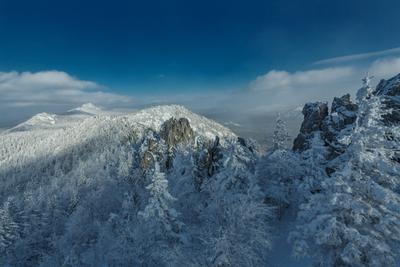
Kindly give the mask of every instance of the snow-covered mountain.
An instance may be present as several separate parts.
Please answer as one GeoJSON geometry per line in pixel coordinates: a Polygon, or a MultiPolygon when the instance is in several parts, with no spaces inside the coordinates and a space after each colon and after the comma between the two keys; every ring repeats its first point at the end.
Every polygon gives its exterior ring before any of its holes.
{"type": "Polygon", "coordinates": [[[87,114],[94,115],[102,113],[104,111],[99,107],[98,107],[91,103],[86,103],[81,106],[67,111],[66,114],[87,114]]]}
{"type": "Polygon", "coordinates": [[[60,114],[50,114],[45,112],[34,115],[33,117],[22,123],[6,131],[9,132],[27,131],[38,130],[50,129],[61,128],[67,128],[74,123],[79,123],[86,118],[91,117],[102,114],[105,115],[109,115],[114,114],[108,111],[103,111],[101,108],[97,107],[91,103],[86,103],[79,107],[70,110],[64,113],[60,114]]]}
{"type": "Polygon", "coordinates": [[[208,264],[253,265],[264,260],[261,250],[269,247],[269,229],[266,225],[271,215],[269,206],[264,203],[254,175],[258,149],[252,142],[238,137],[224,126],[196,114],[181,106],[172,105],[153,107],[128,114],[111,115],[105,112],[99,112],[95,115],[78,114],[74,112],[57,115],[37,115],[28,121],[0,135],[0,197],[2,205],[0,212],[0,262],[2,266],[123,266],[140,265],[150,266],[170,264],[202,266],[208,264]],[[246,239],[242,246],[237,246],[237,241],[246,239]],[[241,217],[240,224],[235,221],[241,217]]]}
{"type": "Polygon", "coordinates": [[[43,129],[51,127],[55,124],[57,119],[57,115],[53,114],[49,114],[44,112],[45,113],[41,113],[37,114],[28,120],[10,129],[10,131],[22,131],[38,129],[43,129]]]}
{"type": "Polygon", "coordinates": [[[360,89],[357,102],[352,101],[350,94],[335,98],[330,106],[325,102],[307,103],[301,110],[304,118],[292,148],[287,147],[288,133],[286,120],[299,117],[299,108],[282,113],[268,137],[272,144],[266,154],[261,155],[255,142],[238,136],[226,127],[177,105],[157,106],[129,113],[114,113],[102,110],[90,104],[57,115],[42,113],[11,129],[0,133],[0,266],[312,266],[400,266],[400,74],[373,88],[367,83],[360,89]]]}

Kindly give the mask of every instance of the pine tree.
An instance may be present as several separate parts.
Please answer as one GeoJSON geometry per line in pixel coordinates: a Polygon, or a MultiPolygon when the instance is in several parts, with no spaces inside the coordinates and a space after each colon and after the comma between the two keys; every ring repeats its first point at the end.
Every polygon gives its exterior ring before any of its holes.
{"type": "Polygon", "coordinates": [[[181,225],[178,220],[178,214],[175,209],[171,207],[171,203],[177,200],[168,192],[168,181],[166,178],[164,173],[160,171],[160,167],[158,162],[155,162],[154,172],[151,176],[151,183],[145,188],[149,191],[150,195],[149,201],[144,210],[138,214],[147,220],[155,220],[161,224],[163,228],[163,230],[169,233],[178,233],[180,229],[181,225]]]}
{"type": "Polygon", "coordinates": [[[286,149],[289,138],[290,137],[288,133],[285,121],[281,118],[280,114],[279,113],[276,120],[275,129],[273,135],[273,149],[275,150],[279,150],[286,149]]]}
{"type": "Polygon", "coordinates": [[[10,202],[7,200],[3,205],[3,206],[0,210],[0,250],[2,254],[6,248],[12,244],[14,240],[18,237],[18,230],[19,228],[11,216],[9,208],[10,202]]]}

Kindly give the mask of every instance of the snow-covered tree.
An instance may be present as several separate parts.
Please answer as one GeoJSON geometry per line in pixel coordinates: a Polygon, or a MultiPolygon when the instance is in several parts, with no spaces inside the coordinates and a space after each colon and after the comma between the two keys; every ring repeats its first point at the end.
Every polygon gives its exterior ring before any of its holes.
{"type": "Polygon", "coordinates": [[[400,183],[399,175],[400,171],[400,164],[393,159],[393,154],[399,146],[399,127],[385,122],[382,116],[391,111],[385,107],[380,96],[370,94],[359,102],[359,112],[354,131],[347,137],[350,141],[346,151],[335,160],[341,167],[329,177],[320,180],[318,191],[310,195],[300,207],[296,230],[292,232],[291,239],[294,243],[294,252],[299,255],[307,254],[313,256],[318,266],[395,266],[399,256],[398,251],[400,243],[400,198],[398,190],[400,183]]]}
{"type": "Polygon", "coordinates": [[[8,199],[3,205],[3,206],[0,210],[0,253],[4,253],[8,246],[10,246],[18,237],[18,232],[19,228],[17,223],[15,222],[10,213],[9,207],[10,203],[8,199]]]}
{"type": "Polygon", "coordinates": [[[238,140],[229,140],[227,146],[218,153],[232,155],[221,159],[223,163],[218,172],[208,180],[206,185],[200,193],[209,196],[206,200],[207,205],[203,205],[199,218],[202,226],[200,239],[207,252],[206,262],[201,265],[222,266],[255,266],[265,262],[265,256],[271,244],[270,224],[272,220],[273,213],[270,205],[264,203],[264,195],[259,188],[255,174],[256,155],[249,153],[250,149],[244,142],[240,142],[238,147],[238,140]]]}
{"type": "Polygon", "coordinates": [[[367,98],[368,98],[371,96],[373,89],[371,85],[371,80],[375,77],[369,75],[369,72],[367,72],[366,76],[362,79],[363,85],[357,92],[357,93],[356,97],[358,102],[360,103],[367,98]]]}
{"type": "Polygon", "coordinates": [[[176,210],[170,204],[176,200],[169,192],[168,187],[168,181],[166,178],[164,173],[160,171],[160,167],[158,162],[155,162],[154,172],[151,176],[151,183],[145,188],[149,190],[150,196],[149,200],[144,210],[139,212],[139,215],[148,220],[155,220],[160,222],[166,232],[170,233],[172,232],[177,234],[180,230],[181,224],[178,219],[178,214],[176,210]]]}
{"type": "Polygon", "coordinates": [[[221,194],[210,202],[201,217],[205,222],[202,231],[202,239],[207,251],[207,263],[212,266],[256,266],[265,262],[265,256],[271,245],[271,230],[272,212],[271,207],[262,202],[262,195],[257,187],[253,188],[249,188],[242,193],[236,193],[225,191],[224,198],[221,194]]]}
{"type": "Polygon", "coordinates": [[[220,140],[217,135],[212,143],[207,142],[207,143],[203,145],[199,152],[194,155],[195,166],[193,171],[194,177],[194,183],[197,190],[200,191],[212,176],[216,174],[221,167],[222,163],[221,162],[223,156],[221,152],[220,140]]]}
{"type": "Polygon", "coordinates": [[[287,142],[289,141],[289,137],[290,137],[288,133],[285,121],[281,118],[280,114],[278,114],[275,124],[275,129],[273,135],[273,149],[276,150],[286,149],[287,147],[287,142]]]}

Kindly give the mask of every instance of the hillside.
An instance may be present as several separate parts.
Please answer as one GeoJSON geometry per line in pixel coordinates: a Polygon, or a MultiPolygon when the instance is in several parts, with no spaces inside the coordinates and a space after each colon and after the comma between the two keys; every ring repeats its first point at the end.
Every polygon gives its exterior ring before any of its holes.
{"type": "Polygon", "coordinates": [[[0,135],[0,177],[2,184],[0,195],[2,203],[0,227],[1,266],[98,266],[105,263],[109,266],[183,264],[199,266],[207,264],[252,265],[263,262],[261,250],[269,248],[268,221],[271,216],[270,208],[264,204],[254,174],[257,156],[256,147],[250,142],[238,137],[226,128],[183,107],[174,105],[153,107],[129,114],[112,115],[102,112],[87,114],[37,115],[21,125],[0,135]],[[240,247],[236,243],[245,238],[249,240],[240,247]],[[48,123],[47,118],[55,118],[48,123]]]}

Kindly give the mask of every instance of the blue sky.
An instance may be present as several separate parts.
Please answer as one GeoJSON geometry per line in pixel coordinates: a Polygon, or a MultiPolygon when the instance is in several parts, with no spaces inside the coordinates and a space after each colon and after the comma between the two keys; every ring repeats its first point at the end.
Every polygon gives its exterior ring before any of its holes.
{"type": "MultiPolygon", "coordinates": [[[[22,92],[16,95],[12,85],[17,84],[27,92],[32,78],[36,81],[34,88],[46,94],[43,88],[54,86],[52,80],[60,78],[67,82],[90,81],[97,85],[87,87],[74,87],[67,83],[63,89],[84,90],[96,90],[107,95],[94,97],[92,102],[108,105],[113,94],[117,94],[114,106],[123,95],[129,100],[143,102],[159,101],[192,103],[197,101],[199,95],[208,94],[219,100],[225,94],[240,95],[246,90],[245,96],[261,91],[248,89],[255,84],[259,87],[266,87],[259,81],[266,81],[271,88],[271,74],[273,79],[282,77],[280,71],[289,75],[291,86],[309,71],[357,65],[357,71],[334,70],[334,74],[351,79],[357,84],[363,71],[371,66],[359,68],[360,64],[383,58],[394,60],[400,51],[395,49],[383,52],[400,46],[400,35],[396,33],[400,26],[398,16],[400,1],[343,0],[331,1],[304,0],[282,1],[237,1],[233,0],[195,1],[126,1],[40,0],[30,1],[0,0],[0,72],[7,76],[7,85],[0,84],[0,93],[8,99],[22,98],[22,92]],[[329,60],[315,65],[318,61],[347,55],[351,56],[343,60],[329,60]],[[361,59],[353,55],[367,52],[361,59]]],[[[43,109],[53,100],[47,94],[36,109],[32,108],[37,102],[24,100],[18,102],[16,106],[30,110],[43,109]]],[[[308,92],[299,101],[332,95],[323,93],[308,92]]],[[[289,101],[280,105],[293,105],[298,103],[289,101]]],[[[62,95],[79,94],[74,91],[62,95]]],[[[78,101],[71,101],[64,105],[71,105],[78,101]]],[[[246,103],[252,103],[254,98],[249,98],[246,103]]],[[[91,100],[88,95],[84,100],[91,100]]],[[[231,99],[224,99],[225,103],[231,99]]]]}
{"type": "Polygon", "coordinates": [[[86,80],[93,80],[110,88],[130,94],[140,93],[144,90],[179,90],[228,88],[247,81],[271,69],[285,69],[291,71],[306,67],[313,62],[324,58],[391,48],[400,46],[400,36],[394,31],[400,27],[398,16],[400,1],[295,1],[174,1],[108,1],[44,0],[28,1],[0,0],[0,69],[4,71],[25,71],[61,70],[86,80]]]}

